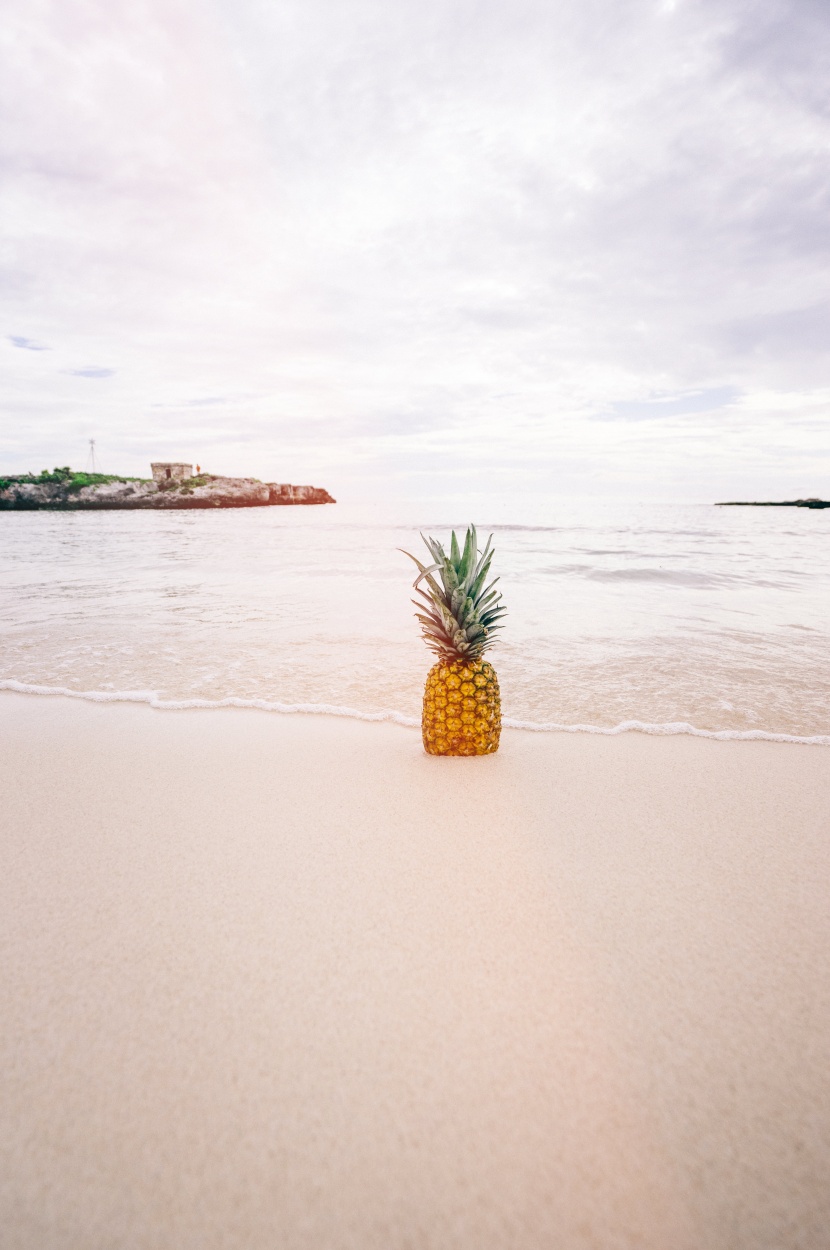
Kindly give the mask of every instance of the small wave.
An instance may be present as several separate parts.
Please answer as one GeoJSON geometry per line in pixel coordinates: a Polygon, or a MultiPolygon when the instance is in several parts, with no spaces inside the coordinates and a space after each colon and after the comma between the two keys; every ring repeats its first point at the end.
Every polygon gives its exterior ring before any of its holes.
{"type": "Polygon", "coordinates": [[[583,577],[593,581],[608,583],[639,583],[694,588],[718,587],[744,584],[755,588],[788,589],[800,575],[792,574],[789,582],[784,580],[774,581],[757,577],[720,573],[706,573],[697,570],[641,567],[603,569],[591,563],[563,563],[541,566],[532,571],[523,573],[523,582],[541,582],[560,577],[583,577]]]}
{"type": "Polygon", "coordinates": [[[614,569],[608,570],[594,569],[586,575],[593,580],[611,582],[621,581],[630,582],[658,582],[693,587],[713,586],[733,581],[732,577],[722,575],[700,573],[691,571],[645,568],[633,568],[629,569],[614,569]]]}
{"type": "Polygon", "coordinates": [[[536,732],[586,733],[612,736],[630,732],[639,732],[653,735],[666,736],[682,734],[719,740],[758,740],[795,743],[811,745],[830,745],[830,735],[799,736],[760,730],[724,730],[714,731],[699,729],[686,722],[650,723],[631,720],[612,727],[602,727],[581,724],[569,725],[554,723],[534,723],[503,718],[502,724],[506,727],[536,732]]]}
{"type": "MultiPolygon", "coordinates": [[[[304,703],[290,704],[264,700],[230,697],[218,700],[198,699],[162,700],[155,691],[78,691],[67,688],[32,685],[12,680],[2,680],[0,689],[23,694],[70,697],[100,703],[126,702],[144,704],[158,710],[216,709],[230,707],[288,714],[324,715],[377,723],[385,722],[413,728],[420,728],[420,720],[394,711],[366,712],[337,705],[304,703]]],[[[666,736],[682,734],[718,740],[757,740],[830,746],[830,735],[801,736],[760,730],[705,730],[697,728],[687,722],[651,723],[632,720],[610,727],[581,724],[572,725],[553,722],[541,723],[504,718],[502,723],[505,728],[544,733],[582,733],[614,736],[629,732],[666,736]]]]}
{"type": "Polygon", "coordinates": [[[290,704],[263,700],[229,697],[218,700],[199,699],[163,700],[153,691],[79,691],[61,687],[36,686],[11,680],[0,681],[0,689],[25,694],[63,696],[101,703],[123,702],[144,704],[158,710],[215,709],[229,707],[260,710],[285,714],[305,714],[334,716],[373,722],[389,722],[411,727],[420,725],[420,721],[393,711],[371,713],[336,705],[304,703],[290,704]]]}

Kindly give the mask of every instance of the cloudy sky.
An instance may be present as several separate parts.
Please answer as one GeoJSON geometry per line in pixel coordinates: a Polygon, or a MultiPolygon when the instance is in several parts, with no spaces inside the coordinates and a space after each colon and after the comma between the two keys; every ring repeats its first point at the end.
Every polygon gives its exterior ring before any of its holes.
{"type": "Polygon", "coordinates": [[[83,464],[93,435],[105,470],[146,474],[151,458],[183,458],[215,470],[326,486],[341,498],[367,491],[415,496],[454,489],[615,494],[697,499],[830,493],[830,6],[823,0],[114,0],[9,0],[2,38],[0,471],[83,464]]]}

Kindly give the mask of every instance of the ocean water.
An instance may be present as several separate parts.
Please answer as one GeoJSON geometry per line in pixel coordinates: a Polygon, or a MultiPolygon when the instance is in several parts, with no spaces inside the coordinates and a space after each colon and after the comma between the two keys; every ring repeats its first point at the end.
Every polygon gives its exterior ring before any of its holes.
{"type": "Polygon", "coordinates": [[[424,678],[432,660],[421,641],[410,600],[414,567],[398,549],[423,554],[419,530],[444,538],[473,518],[482,538],[492,531],[508,618],[499,645],[489,654],[499,674],[505,722],[532,728],[616,731],[625,728],[830,741],[830,511],[722,508],[706,505],[601,503],[551,500],[491,506],[477,500],[475,514],[458,504],[351,505],[169,513],[0,513],[0,688],[145,700],[160,706],[240,704],[418,722],[424,678]]]}

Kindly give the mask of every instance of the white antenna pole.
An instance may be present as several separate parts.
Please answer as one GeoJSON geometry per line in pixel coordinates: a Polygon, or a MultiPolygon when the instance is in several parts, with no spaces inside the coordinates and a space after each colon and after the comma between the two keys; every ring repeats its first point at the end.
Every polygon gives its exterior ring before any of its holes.
{"type": "Polygon", "coordinates": [[[100,470],[96,462],[95,447],[95,439],[90,437],[89,442],[90,450],[87,463],[87,471],[93,474],[100,472],[100,470]]]}

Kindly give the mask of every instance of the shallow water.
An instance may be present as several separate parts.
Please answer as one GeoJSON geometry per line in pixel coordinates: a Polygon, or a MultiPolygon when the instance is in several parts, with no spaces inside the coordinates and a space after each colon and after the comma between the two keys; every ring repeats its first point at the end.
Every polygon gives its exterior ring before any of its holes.
{"type": "MultiPolygon", "coordinates": [[[[0,687],[55,689],[176,704],[233,700],[417,721],[429,655],[421,642],[409,599],[414,568],[397,547],[420,555],[419,529],[446,538],[450,524],[463,528],[468,515],[456,505],[359,506],[336,506],[169,513],[0,513],[0,687]]],[[[797,509],[722,509],[707,505],[604,504],[550,501],[476,508],[480,535],[493,531],[498,572],[509,613],[500,644],[489,654],[499,672],[506,720],[543,728],[583,726],[606,731],[633,721],[658,729],[830,738],[830,513],[797,509]]]]}

